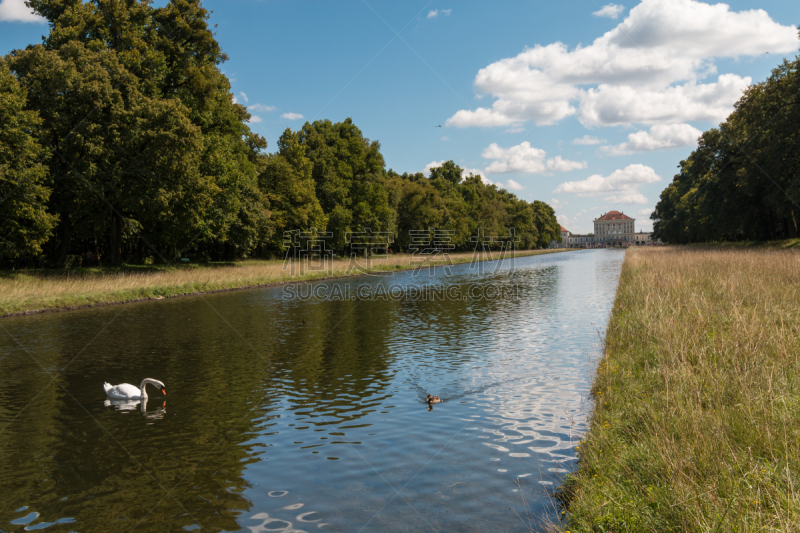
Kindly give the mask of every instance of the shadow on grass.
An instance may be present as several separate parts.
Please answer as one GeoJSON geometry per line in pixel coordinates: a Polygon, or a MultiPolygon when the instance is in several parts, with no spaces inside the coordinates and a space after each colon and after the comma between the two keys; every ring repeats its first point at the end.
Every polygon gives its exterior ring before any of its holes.
{"type": "Polygon", "coordinates": [[[195,263],[175,263],[168,265],[131,265],[92,267],[85,267],[66,269],[57,269],[53,268],[37,269],[0,270],[0,279],[39,278],[54,278],[77,277],[86,278],[107,276],[112,274],[129,273],[133,274],[140,273],[150,273],[213,268],[231,268],[260,263],[273,264],[277,261],[254,261],[195,263]]]}
{"type": "Polygon", "coordinates": [[[725,242],[698,243],[686,245],[692,247],[708,249],[734,249],[738,250],[751,248],[758,249],[785,249],[800,248],[800,238],[788,239],[768,241],[747,241],[725,242]]]}

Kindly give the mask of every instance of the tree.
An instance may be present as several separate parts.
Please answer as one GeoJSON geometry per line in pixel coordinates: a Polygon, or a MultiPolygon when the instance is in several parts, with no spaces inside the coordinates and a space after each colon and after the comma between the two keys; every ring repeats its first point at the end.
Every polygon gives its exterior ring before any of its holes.
{"type": "Polygon", "coordinates": [[[735,239],[766,240],[780,238],[797,238],[800,227],[800,134],[797,128],[800,118],[800,57],[792,61],[784,61],[767,80],[749,87],[736,105],[734,111],[720,127],[709,130],[700,137],[697,149],[679,165],[679,172],[663,192],[652,216],[655,236],[666,242],[680,243],[735,239]]]}
{"type": "Polygon", "coordinates": [[[41,126],[41,120],[35,111],[25,111],[26,95],[2,58],[0,58],[0,229],[0,258],[17,258],[23,255],[41,254],[43,244],[51,235],[57,217],[47,212],[46,207],[51,191],[46,185],[48,169],[42,162],[46,157],[46,152],[34,137],[41,126]]]}
{"type": "Polygon", "coordinates": [[[326,228],[327,219],[315,194],[314,181],[311,176],[313,165],[305,155],[305,151],[298,141],[298,135],[287,129],[278,141],[279,153],[267,156],[264,167],[259,176],[259,186],[269,199],[272,211],[271,219],[275,229],[274,237],[270,242],[271,249],[280,250],[284,231],[301,230],[307,231],[315,227],[321,231],[326,228]]]}
{"type": "Polygon", "coordinates": [[[297,140],[305,150],[305,155],[311,163],[316,195],[324,212],[328,217],[327,231],[334,233],[336,250],[344,251],[344,234],[350,231],[361,231],[366,228],[375,231],[387,231],[394,226],[393,211],[389,206],[389,200],[385,182],[385,164],[380,149],[380,143],[366,139],[349,117],[345,121],[335,124],[328,120],[306,123],[297,134],[297,140]]]}
{"type": "Polygon", "coordinates": [[[54,186],[49,208],[61,217],[52,253],[63,261],[67,253],[81,250],[90,242],[105,249],[114,264],[138,250],[170,259],[188,245],[224,255],[245,256],[270,235],[267,200],[258,187],[259,154],[267,143],[249,130],[247,109],[232,102],[229,80],[217,68],[226,58],[207,26],[208,13],[198,0],[171,0],[165,7],[155,9],[145,0],[108,1],[32,0],[29,4],[50,21],[51,31],[42,44],[12,53],[9,62],[30,96],[29,107],[38,111],[47,125],[41,139],[53,151],[49,163],[54,186]]]}

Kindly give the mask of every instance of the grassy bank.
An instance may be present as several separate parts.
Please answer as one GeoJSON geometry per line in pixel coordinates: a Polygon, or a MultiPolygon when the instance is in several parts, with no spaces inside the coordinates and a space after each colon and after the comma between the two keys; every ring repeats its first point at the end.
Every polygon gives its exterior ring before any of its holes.
{"type": "MultiPolygon", "coordinates": [[[[4,272],[0,274],[0,317],[23,313],[77,308],[89,306],[162,298],[276,284],[285,282],[346,276],[354,274],[348,259],[337,259],[331,262],[331,268],[321,272],[304,272],[299,276],[293,276],[284,267],[283,261],[249,261],[219,265],[182,265],[167,267],[135,267],[116,269],[81,269],[70,271],[48,271],[4,272]]],[[[398,254],[371,263],[372,271],[394,271],[413,268],[420,263],[411,264],[411,255],[398,254]]],[[[452,262],[456,264],[471,262],[473,253],[451,254],[452,262]]],[[[518,251],[515,257],[560,252],[565,250],[518,251]]],[[[439,259],[425,264],[440,265],[446,262],[439,259]]]]}
{"type": "Polygon", "coordinates": [[[800,254],[796,250],[670,247],[628,250],[602,357],[592,390],[595,405],[588,437],[579,445],[580,469],[566,480],[561,497],[568,501],[566,516],[569,531],[706,531],[800,531],[800,254]]]}
{"type": "Polygon", "coordinates": [[[793,239],[787,239],[768,241],[742,241],[722,242],[706,244],[694,244],[689,246],[695,247],[714,249],[757,249],[766,248],[781,249],[800,248],[800,237],[793,239]]]}

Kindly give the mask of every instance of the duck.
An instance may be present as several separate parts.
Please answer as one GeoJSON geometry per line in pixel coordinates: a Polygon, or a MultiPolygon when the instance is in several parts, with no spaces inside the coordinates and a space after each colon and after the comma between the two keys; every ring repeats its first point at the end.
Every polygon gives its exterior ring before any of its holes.
{"type": "Polygon", "coordinates": [[[147,384],[150,384],[160,388],[161,392],[166,396],[165,386],[163,382],[150,378],[145,378],[138,388],[133,385],[126,383],[116,385],[112,385],[106,382],[103,386],[105,393],[109,398],[119,400],[146,400],[148,396],[145,389],[147,384]]]}
{"type": "Polygon", "coordinates": [[[437,395],[435,396],[428,394],[426,398],[426,403],[431,404],[441,403],[443,400],[437,395]]]}

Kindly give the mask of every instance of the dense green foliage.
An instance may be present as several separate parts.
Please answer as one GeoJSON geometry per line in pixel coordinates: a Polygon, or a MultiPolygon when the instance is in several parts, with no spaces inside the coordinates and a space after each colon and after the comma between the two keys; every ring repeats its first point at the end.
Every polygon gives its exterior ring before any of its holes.
{"type": "Polygon", "coordinates": [[[560,236],[552,208],[541,202],[528,203],[473,176],[462,180],[461,169],[451,161],[432,171],[430,178],[387,171],[378,141],[368,141],[352,121],[307,123],[298,131],[287,130],[279,140],[276,154],[266,154],[267,141],[250,130],[248,109],[234,102],[229,81],[218,68],[227,59],[207,23],[209,14],[198,0],[170,0],[163,8],[154,8],[149,0],[32,0],[29,5],[49,20],[51,30],[42,43],[9,53],[0,66],[0,96],[3,100],[0,163],[0,219],[3,224],[0,260],[5,265],[67,265],[88,252],[99,253],[105,264],[169,262],[182,255],[202,261],[280,255],[285,231],[315,229],[334,233],[330,247],[339,253],[347,252],[346,232],[364,230],[396,232],[398,249],[408,249],[408,230],[451,229],[458,249],[470,248],[470,237],[484,227],[486,235],[508,235],[511,227],[516,228],[521,248],[543,247],[560,236]]]}
{"type": "Polygon", "coordinates": [[[724,240],[767,240],[798,237],[800,226],[800,79],[800,57],[792,61],[786,61],[764,82],[751,86],[736,105],[735,110],[720,127],[709,130],[700,137],[698,148],[679,166],[680,171],[669,186],[664,190],[652,216],[656,235],[664,241],[675,243],[702,242],[724,240]]]}
{"type": "Polygon", "coordinates": [[[25,94],[1,57],[0,59],[0,247],[0,254],[14,258],[24,254],[35,254],[41,252],[41,246],[50,236],[57,217],[47,212],[46,205],[50,192],[45,183],[48,169],[40,162],[45,152],[33,135],[41,123],[36,111],[25,111],[26,99],[25,94]]]}

